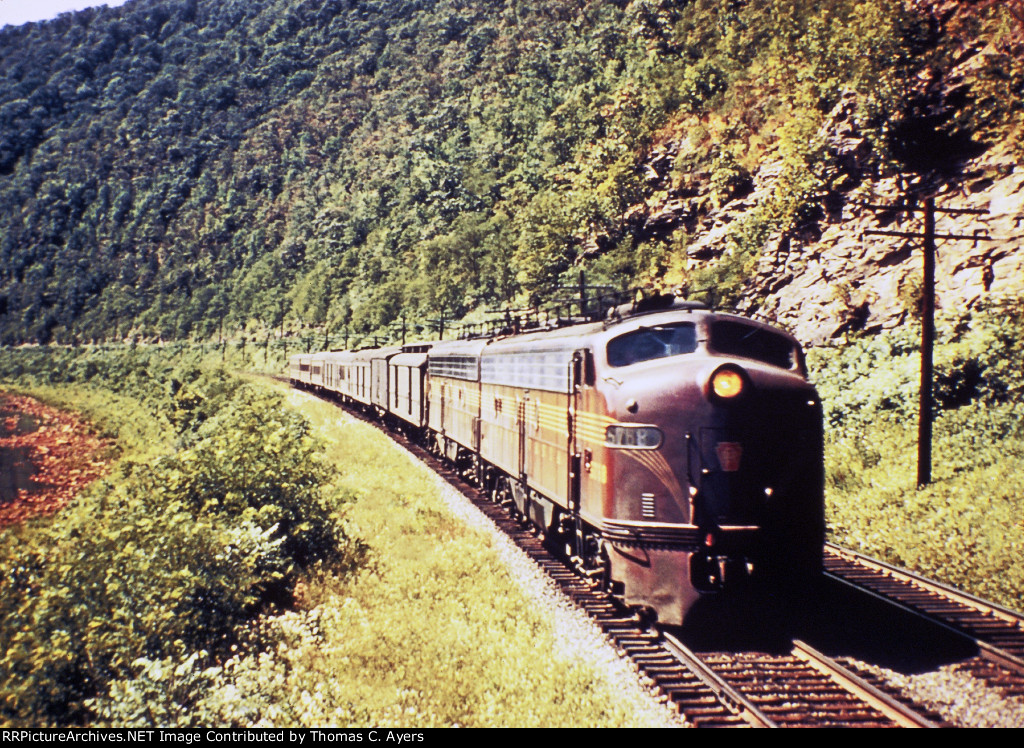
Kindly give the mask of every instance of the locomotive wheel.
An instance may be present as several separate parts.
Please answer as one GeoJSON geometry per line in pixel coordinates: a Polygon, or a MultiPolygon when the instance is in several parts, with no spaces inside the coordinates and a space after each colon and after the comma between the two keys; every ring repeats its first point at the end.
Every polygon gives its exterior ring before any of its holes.
{"type": "Polygon", "coordinates": [[[511,505],[514,511],[514,503],[511,498],[511,493],[509,488],[507,479],[503,477],[498,479],[494,490],[495,502],[496,503],[502,506],[511,505]]]}

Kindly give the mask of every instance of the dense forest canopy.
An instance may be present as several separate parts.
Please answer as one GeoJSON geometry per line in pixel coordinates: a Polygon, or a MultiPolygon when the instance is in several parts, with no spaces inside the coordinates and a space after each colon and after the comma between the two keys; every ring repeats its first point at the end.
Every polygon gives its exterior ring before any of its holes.
{"type": "Polygon", "coordinates": [[[230,331],[322,326],[369,336],[399,319],[457,318],[489,308],[543,298],[582,267],[596,284],[736,283],[770,232],[803,220],[830,187],[836,173],[817,133],[843,95],[854,95],[877,171],[945,169],[937,154],[1019,140],[1022,100],[1021,2],[906,0],[577,0],[133,0],[120,8],[95,8],[0,32],[0,343],[145,338],[207,338],[230,331]],[[686,223],[667,221],[660,231],[640,230],[630,216],[700,187],[718,202],[748,190],[752,173],[768,157],[780,164],[772,196],[732,229],[724,257],[712,268],[691,266],[686,223]],[[986,42],[993,50],[957,89],[935,83],[965,49],[965,40],[986,42]],[[671,143],[671,162],[659,157],[671,143]]]}

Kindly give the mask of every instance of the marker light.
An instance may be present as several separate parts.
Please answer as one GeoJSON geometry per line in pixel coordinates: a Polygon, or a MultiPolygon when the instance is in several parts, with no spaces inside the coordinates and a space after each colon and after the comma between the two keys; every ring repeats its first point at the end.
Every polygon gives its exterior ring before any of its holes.
{"type": "Polygon", "coordinates": [[[744,382],[743,378],[739,372],[733,369],[722,368],[714,373],[711,380],[711,386],[715,395],[724,399],[731,399],[741,394],[744,388],[744,382]]]}

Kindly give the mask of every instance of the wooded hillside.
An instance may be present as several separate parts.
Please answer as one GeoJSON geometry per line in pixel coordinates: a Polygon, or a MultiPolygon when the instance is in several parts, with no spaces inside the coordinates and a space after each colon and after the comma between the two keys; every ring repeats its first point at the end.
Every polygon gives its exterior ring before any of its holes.
{"type": "Polygon", "coordinates": [[[412,323],[547,298],[555,286],[584,267],[593,283],[710,286],[722,300],[739,294],[769,238],[818,219],[830,200],[850,187],[840,152],[827,147],[820,130],[845,96],[856,102],[859,180],[916,174],[920,190],[955,177],[961,163],[996,145],[1020,154],[1024,69],[1020,1],[754,0],[532,0],[133,0],[123,7],[94,9],[0,32],[0,343],[205,337],[246,329],[263,331],[314,325],[372,335],[403,316],[412,323]],[[776,164],[770,186],[704,255],[692,251],[704,232],[700,219],[753,191],[755,175],[765,162],[776,164]]]}

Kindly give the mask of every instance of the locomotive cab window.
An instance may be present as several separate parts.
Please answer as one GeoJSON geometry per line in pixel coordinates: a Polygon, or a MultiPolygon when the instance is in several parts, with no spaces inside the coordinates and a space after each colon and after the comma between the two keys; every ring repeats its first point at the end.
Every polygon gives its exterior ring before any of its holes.
{"type": "Polygon", "coordinates": [[[607,357],[609,365],[613,367],[620,367],[665,357],[693,353],[697,347],[696,327],[691,323],[643,327],[612,339],[607,346],[607,357]]]}
{"type": "Polygon", "coordinates": [[[710,325],[710,347],[717,353],[744,358],[751,359],[787,370],[795,368],[799,362],[798,349],[791,340],[786,337],[760,327],[727,320],[717,320],[710,325]]]}

